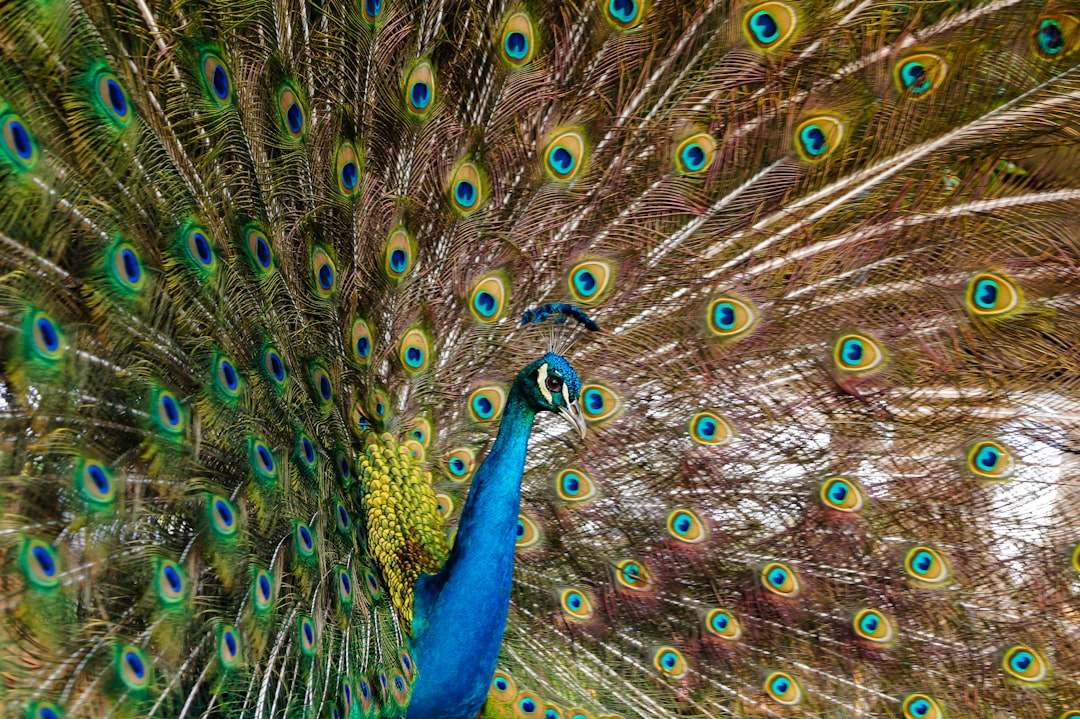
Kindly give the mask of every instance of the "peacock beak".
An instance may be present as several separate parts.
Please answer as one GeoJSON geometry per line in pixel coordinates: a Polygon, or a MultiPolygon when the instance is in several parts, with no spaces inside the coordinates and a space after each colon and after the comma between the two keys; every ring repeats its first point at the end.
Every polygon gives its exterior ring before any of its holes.
{"type": "Polygon", "coordinates": [[[576,400],[567,407],[558,407],[559,413],[570,422],[577,431],[583,441],[586,435],[586,425],[585,420],[582,414],[580,405],[576,400]]]}

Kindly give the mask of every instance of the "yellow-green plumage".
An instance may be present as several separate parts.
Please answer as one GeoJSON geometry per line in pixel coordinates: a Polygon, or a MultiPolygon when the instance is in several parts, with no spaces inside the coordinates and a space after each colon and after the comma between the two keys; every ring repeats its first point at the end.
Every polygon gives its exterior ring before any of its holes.
{"type": "Polygon", "coordinates": [[[468,494],[508,406],[519,370],[554,349],[580,374],[585,442],[541,413],[524,468],[509,623],[486,705],[473,708],[489,719],[722,716],[1069,717],[1080,713],[1080,512],[1076,484],[1080,397],[1080,150],[1080,5],[1054,0],[974,0],[967,2],[533,0],[241,0],[12,0],[0,10],[0,713],[11,717],[402,717],[426,674],[413,658],[414,583],[445,563],[468,494]],[[523,312],[552,301],[578,305],[605,330],[577,337],[566,322],[518,325],[523,312]]]}

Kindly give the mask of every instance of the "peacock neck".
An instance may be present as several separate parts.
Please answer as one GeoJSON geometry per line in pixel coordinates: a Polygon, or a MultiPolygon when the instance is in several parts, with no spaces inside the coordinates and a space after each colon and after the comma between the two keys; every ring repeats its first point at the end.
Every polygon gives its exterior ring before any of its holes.
{"type": "Polygon", "coordinates": [[[416,585],[412,648],[419,675],[409,706],[408,718],[473,719],[484,702],[499,654],[509,606],[520,501],[520,486],[535,413],[516,382],[509,394],[496,440],[475,474],[460,518],[454,544],[444,568],[436,575],[422,576],[416,585]]]}

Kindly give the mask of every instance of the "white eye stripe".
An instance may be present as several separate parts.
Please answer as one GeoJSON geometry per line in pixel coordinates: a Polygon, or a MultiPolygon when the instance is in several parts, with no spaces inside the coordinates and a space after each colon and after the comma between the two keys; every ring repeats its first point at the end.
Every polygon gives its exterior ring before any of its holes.
{"type": "Polygon", "coordinates": [[[562,395],[564,399],[566,407],[569,407],[571,403],[569,399],[568,387],[564,382],[561,389],[562,395]]]}
{"type": "Polygon", "coordinates": [[[537,380],[538,388],[549,404],[553,404],[553,399],[551,393],[546,387],[546,383],[548,375],[548,366],[546,362],[539,366],[537,380]]]}

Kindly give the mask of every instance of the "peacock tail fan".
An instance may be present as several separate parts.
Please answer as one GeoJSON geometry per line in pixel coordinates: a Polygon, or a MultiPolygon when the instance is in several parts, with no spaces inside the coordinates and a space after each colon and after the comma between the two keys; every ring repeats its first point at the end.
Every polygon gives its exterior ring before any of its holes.
{"type": "Polygon", "coordinates": [[[616,717],[1080,717],[1080,148],[1080,4],[1055,0],[968,0],[948,3],[793,0],[277,0],[8,0],[0,17],[0,715],[30,719],[404,717],[425,669],[415,660],[414,586],[452,557],[463,507],[525,368],[553,350],[573,364],[584,440],[556,416],[538,416],[521,477],[511,604],[497,665],[465,719],[608,719],[616,717]]]}

